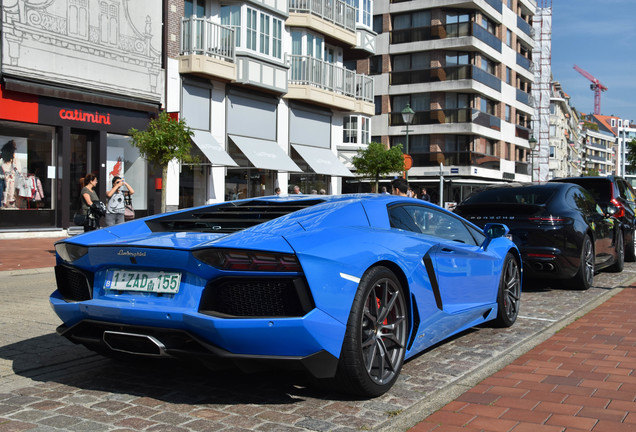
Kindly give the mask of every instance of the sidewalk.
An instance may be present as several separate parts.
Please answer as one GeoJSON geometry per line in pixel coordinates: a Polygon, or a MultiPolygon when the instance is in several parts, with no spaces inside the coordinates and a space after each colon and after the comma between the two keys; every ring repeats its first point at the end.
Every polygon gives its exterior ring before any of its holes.
{"type": "Polygon", "coordinates": [[[55,238],[47,237],[42,238],[2,239],[0,239],[0,271],[9,271],[53,267],[55,263],[54,243],[59,240],[66,237],[59,237],[55,238]]]}
{"type": "Polygon", "coordinates": [[[636,285],[623,290],[590,312],[459,397],[412,428],[409,432],[494,431],[527,432],[573,432],[578,431],[611,432],[636,431],[636,300],[636,285]]]}

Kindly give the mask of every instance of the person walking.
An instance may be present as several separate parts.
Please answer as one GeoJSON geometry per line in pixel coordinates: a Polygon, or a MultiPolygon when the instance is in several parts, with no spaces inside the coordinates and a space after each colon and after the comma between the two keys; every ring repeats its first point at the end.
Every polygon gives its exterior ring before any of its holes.
{"type": "Polygon", "coordinates": [[[108,202],[105,219],[106,226],[111,226],[125,222],[125,211],[126,193],[130,196],[134,194],[134,189],[123,179],[118,176],[114,176],[112,180],[112,187],[106,194],[108,198],[108,202]],[[125,187],[125,192],[123,189],[125,187]]]}

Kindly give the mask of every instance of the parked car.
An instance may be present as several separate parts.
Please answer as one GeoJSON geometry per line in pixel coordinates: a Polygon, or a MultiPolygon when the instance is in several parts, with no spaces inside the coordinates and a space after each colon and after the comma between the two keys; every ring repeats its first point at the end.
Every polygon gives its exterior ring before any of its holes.
{"type": "Polygon", "coordinates": [[[303,369],[345,391],[375,397],[387,391],[398,378],[403,362],[444,339],[488,320],[499,326],[512,326],[519,310],[521,286],[520,252],[506,236],[507,230],[503,224],[491,224],[483,230],[452,213],[421,200],[388,195],[366,195],[262,197],[182,210],[108,227],[55,243],[57,290],[49,297],[53,308],[63,322],[58,333],[99,353],[164,357],[194,357],[205,362],[230,361],[241,367],[255,361],[303,369]]]}
{"type": "Polygon", "coordinates": [[[617,176],[611,175],[605,177],[599,176],[571,177],[554,179],[549,181],[558,182],[567,182],[577,184],[583,187],[589,191],[603,209],[607,210],[610,205],[616,207],[616,211],[614,215],[620,222],[623,235],[623,240],[625,247],[625,261],[632,262],[636,261],[635,233],[636,225],[636,203],[635,205],[636,194],[630,184],[624,178],[617,176]]]}
{"type": "Polygon", "coordinates": [[[554,183],[535,185],[513,184],[488,188],[473,194],[457,206],[455,212],[479,226],[494,222],[506,224],[509,228],[513,240],[521,252],[524,274],[529,279],[565,280],[571,288],[585,290],[592,285],[595,272],[602,269],[618,272],[622,271],[624,263],[624,245],[618,220],[612,216],[613,208],[604,213],[589,192],[582,187],[571,183],[554,183]]]}

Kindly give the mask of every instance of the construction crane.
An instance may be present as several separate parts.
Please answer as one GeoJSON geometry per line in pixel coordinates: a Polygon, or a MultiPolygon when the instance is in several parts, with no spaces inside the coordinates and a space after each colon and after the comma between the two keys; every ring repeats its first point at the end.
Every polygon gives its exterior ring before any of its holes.
{"type": "Polygon", "coordinates": [[[589,73],[576,65],[574,65],[574,69],[593,83],[590,85],[590,89],[594,91],[594,115],[601,115],[601,91],[607,91],[608,89],[607,87],[600,83],[600,81],[589,73]]]}

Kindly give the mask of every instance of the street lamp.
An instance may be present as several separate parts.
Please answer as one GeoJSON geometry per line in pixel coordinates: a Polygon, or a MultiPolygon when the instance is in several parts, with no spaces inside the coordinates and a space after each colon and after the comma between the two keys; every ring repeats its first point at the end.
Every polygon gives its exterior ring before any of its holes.
{"type": "MultiPolygon", "coordinates": [[[[409,127],[413,120],[415,113],[410,107],[408,102],[406,106],[401,112],[402,118],[406,128],[403,132],[406,132],[406,145],[405,154],[408,155],[409,153],[409,138],[408,134],[410,130],[409,127]]],[[[405,170],[405,177],[408,181],[408,170],[405,170]]]]}
{"type": "Polygon", "coordinates": [[[534,183],[534,162],[535,164],[534,157],[534,150],[537,144],[537,139],[533,136],[535,135],[531,135],[528,141],[530,152],[532,158],[531,173],[531,182],[534,183]]]}

